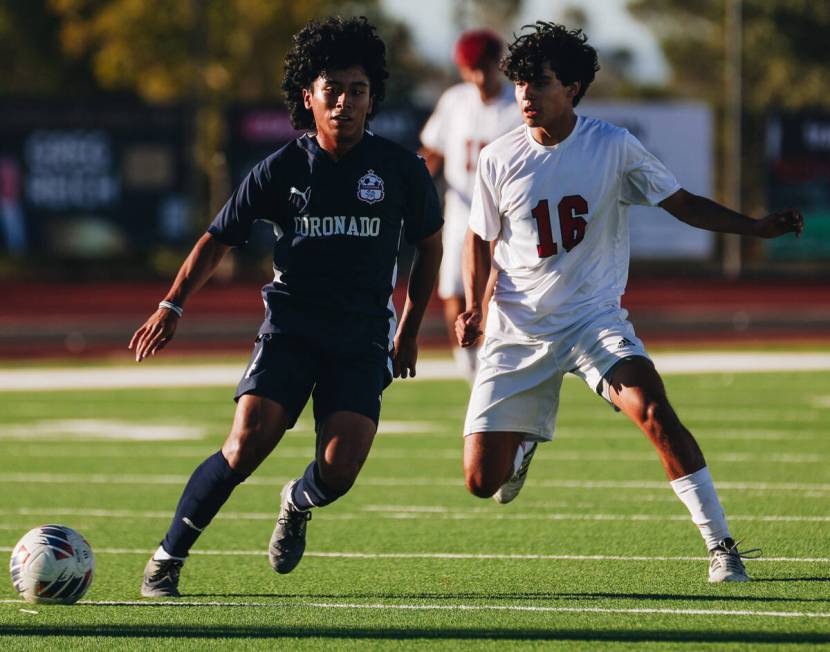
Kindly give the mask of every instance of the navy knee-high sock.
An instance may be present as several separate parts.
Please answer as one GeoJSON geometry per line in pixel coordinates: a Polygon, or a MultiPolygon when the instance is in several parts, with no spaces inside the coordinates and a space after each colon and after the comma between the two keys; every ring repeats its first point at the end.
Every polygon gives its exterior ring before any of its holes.
{"type": "Polygon", "coordinates": [[[236,486],[245,480],[247,476],[232,470],[222,452],[218,451],[202,463],[193,473],[185,488],[177,506],[176,512],[170,527],[162,542],[163,549],[173,557],[186,557],[190,549],[198,537],[226,501],[236,486]]]}
{"type": "Polygon", "coordinates": [[[291,502],[297,510],[307,510],[313,507],[322,507],[331,503],[347,493],[348,489],[342,490],[337,490],[330,487],[322,480],[316,460],[309,464],[303,475],[293,487],[291,502]]]}

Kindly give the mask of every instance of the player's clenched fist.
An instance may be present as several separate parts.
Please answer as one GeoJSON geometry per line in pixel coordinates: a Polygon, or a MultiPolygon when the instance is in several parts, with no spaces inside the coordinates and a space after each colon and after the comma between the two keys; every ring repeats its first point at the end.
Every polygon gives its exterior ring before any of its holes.
{"type": "Polygon", "coordinates": [[[800,211],[792,209],[788,209],[780,212],[773,213],[757,221],[754,227],[754,234],[763,238],[774,238],[788,233],[793,232],[798,236],[802,233],[804,226],[804,220],[800,211]]]}
{"type": "Polygon", "coordinates": [[[472,310],[474,311],[466,311],[462,313],[457,317],[455,325],[455,331],[460,347],[468,347],[474,344],[482,334],[481,329],[482,315],[480,311],[472,310]]]}

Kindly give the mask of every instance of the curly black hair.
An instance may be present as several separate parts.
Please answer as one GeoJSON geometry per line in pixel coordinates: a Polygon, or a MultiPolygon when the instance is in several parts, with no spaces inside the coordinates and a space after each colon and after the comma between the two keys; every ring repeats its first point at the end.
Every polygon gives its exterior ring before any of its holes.
{"type": "Polygon", "coordinates": [[[387,73],[386,66],[386,47],[373,26],[363,16],[354,18],[330,17],[319,21],[315,20],[309,21],[293,38],[293,45],[285,57],[282,87],[292,124],[297,129],[310,129],[314,127],[314,119],[311,111],[304,107],[302,90],[311,88],[313,81],[323,73],[333,70],[340,70],[354,66],[361,66],[367,74],[371,96],[373,100],[372,109],[367,118],[373,117],[385,96],[387,73]]]}
{"type": "Polygon", "coordinates": [[[512,82],[537,80],[541,75],[543,66],[548,64],[562,84],[568,86],[579,80],[580,90],[573,100],[573,106],[577,106],[594,79],[599,67],[596,50],[587,43],[587,37],[581,29],[568,30],[565,26],[550,22],[538,21],[533,25],[526,25],[521,28],[535,30],[518,36],[514,35],[515,41],[508,46],[508,53],[501,61],[500,68],[512,82]]]}

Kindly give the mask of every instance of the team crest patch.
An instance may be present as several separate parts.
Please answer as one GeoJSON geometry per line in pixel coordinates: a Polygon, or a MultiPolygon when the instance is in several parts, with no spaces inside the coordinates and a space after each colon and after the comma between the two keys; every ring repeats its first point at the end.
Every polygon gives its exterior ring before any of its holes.
{"type": "Polygon", "coordinates": [[[370,169],[358,181],[357,197],[362,201],[369,204],[373,204],[383,200],[385,195],[384,190],[384,183],[382,179],[370,169]]]}

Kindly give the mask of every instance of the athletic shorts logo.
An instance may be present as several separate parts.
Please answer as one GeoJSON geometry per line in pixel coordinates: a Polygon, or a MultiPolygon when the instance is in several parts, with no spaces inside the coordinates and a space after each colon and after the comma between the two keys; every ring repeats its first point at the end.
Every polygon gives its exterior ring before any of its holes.
{"type": "Polygon", "coordinates": [[[362,201],[369,204],[373,204],[383,200],[385,195],[384,190],[384,183],[382,179],[370,169],[358,181],[357,197],[362,201]]]}
{"type": "Polygon", "coordinates": [[[620,349],[628,347],[633,346],[633,343],[629,340],[628,339],[623,337],[619,342],[616,349],[620,349]]]}

